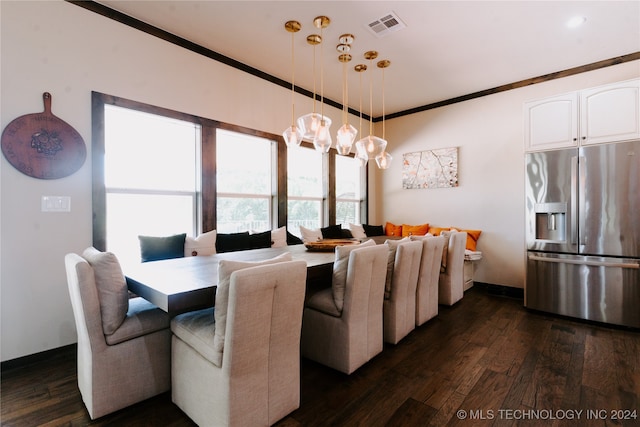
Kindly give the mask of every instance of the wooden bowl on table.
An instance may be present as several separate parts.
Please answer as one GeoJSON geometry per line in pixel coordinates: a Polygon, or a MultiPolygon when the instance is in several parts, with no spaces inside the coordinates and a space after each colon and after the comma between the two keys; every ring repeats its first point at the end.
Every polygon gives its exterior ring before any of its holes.
{"type": "Polygon", "coordinates": [[[324,239],[314,242],[305,242],[304,244],[308,251],[334,251],[337,246],[348,245],[356,245],[360,244],[359,240],[349,239],[324,239]]]}

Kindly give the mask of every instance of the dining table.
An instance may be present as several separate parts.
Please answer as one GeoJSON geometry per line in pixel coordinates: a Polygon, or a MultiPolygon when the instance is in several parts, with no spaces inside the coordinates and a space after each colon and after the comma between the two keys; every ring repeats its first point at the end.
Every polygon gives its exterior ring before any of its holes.
{"type": "Polygon", "coordinates": [[[266,260],[287,252],[291,253],[293,260],[304,260],[307,264],[307,286],[323,281],[330,286],[332,269],[335,256],[333,251],[318,251],[308,250],[304,244],[272,248],[263,248],[221,253],[207,256],[192,256],[132,264],[123,266],[128,289],[133,293],[149,301],[172,316],[185,312],[214,306],[215,292],[218,280],[218,265],[221,260],[245,261],[252,262],[266,260]]]}

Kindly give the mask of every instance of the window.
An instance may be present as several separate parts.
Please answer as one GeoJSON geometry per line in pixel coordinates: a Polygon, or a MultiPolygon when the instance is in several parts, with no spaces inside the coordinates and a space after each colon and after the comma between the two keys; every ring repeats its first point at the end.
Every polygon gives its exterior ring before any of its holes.
{"type": "Polygon", "coordinates": [[[139,259],[138,235],[162,236],[186,232],[192,236],[197,230],[199,199],[199,167],[200,127],[192,123],[112,105],[106,105],[104,111],[105,134],[104,183],[106,198],[106,249],[113,252],[121,259],[139,259]]]}
{"type": "Polygon", "coordinates": [[[332,224],[364,223],[366,210],[365,193],[366,172],[352,156],[341,156],[332,150],[328,154],[319,153],[311,146],[303,145],[298,148],[288,149],[288,166],[287,171],[288,185],[287,212],[288,216],[287,225],[289,231],[294,235],[301,236],[299,226],[315,229],[332,224]]]}
{"type": "Polygon", "coordinates": [[[277,189],[274,175],[276,159],[275,148],[276,142],[265,138],[248,135],[241,133],[218,129],[216,137],[216,149],[217,215],[217,231],[223,233],[231,233],[245,231],[266,231],[272,229],[273,202],[277,195],[277,189]]]}
{"type": "Polygon", "coordinates": [[[335,156],[335,168],[336,208],[336,214],[335,223],[344,225],[345,229],[349,223],[360,223],[362,216],[361,212],[364,200],[363,197],[364,191],[362,184],[364,181],[364,170],[353,157],[339,156],[335,156]]]}
{"type": "Polygon", "coordinates": [[[194,235],[215,229],[222,233],[241,231],[264,231],[286,225],[293,234],[300,235],[299,226],[317,228],[337,223],[366,221],[365,174],[350,158],[338,157],[335,152],[319,153],[309,143],[288,150],[281,136],[228,124],[109,95],[92,92],[92,158],[93,246],[116,253],[120,259],[140,260],[138,235],[164,236],[181,233],[194,235]]]}
{"type": "Polygon", "coordinates": [[[287,225],[288,231],[297,236],[301,236],[299,227],[303,226],[307,228],[319,228],[325,225],[324,216],[325,197],[324,164],[324,155],[314,149],[302,146],[288,149],[287,172],[288,193],[287,212],[287,225]]]}

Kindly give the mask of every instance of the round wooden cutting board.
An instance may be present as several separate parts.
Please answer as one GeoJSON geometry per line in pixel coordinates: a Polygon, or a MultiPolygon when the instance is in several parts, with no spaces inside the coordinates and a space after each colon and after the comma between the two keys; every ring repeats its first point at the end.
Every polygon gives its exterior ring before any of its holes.
{"type": "Polygon", "coordinates": [[[80,134],[69,124],[52,114],[51,109],[52,96],[46,91],[43,95],[44,107],[44,112],[24,115],[15,119],[7,125],[2,134],[1,141],[2,152],[8,161],[21,172],[32,177],[42,179],[55,179],[67,176],[77,171],[84,163],[86,156],[86,146],[80,134]]]}

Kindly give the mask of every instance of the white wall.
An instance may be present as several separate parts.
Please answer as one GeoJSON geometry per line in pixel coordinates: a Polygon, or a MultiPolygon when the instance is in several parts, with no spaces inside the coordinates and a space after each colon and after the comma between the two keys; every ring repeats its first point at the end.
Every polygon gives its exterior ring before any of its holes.
{"type": "MultiPolygon", "coordinates": [[[[4,361],[76,342],[75,326],[68,295],[63,260],[65,253],[81,251],[92,243],[91,171],[91,90],[278,134],[290,124],[290,95],[289,91],[132,29],[61,0],[34,2],[1,0],[0,5],[1,66],[0,89],[1,129],[21,115],[43,111],[42,92],[49,91],[53,97],[52,112],[73,126],[83,137],[88,149],[88,161],[72,176],[55,180],[38,180],[19,173],[0,155],[1,216],[0,221],[0,359],[4,361]],[[43,195],[71,196],[71,213],[40,213],[40,200],[43,195]]],[[[485,254],[476,280],[522,287],[523,277],[523,198],[521,110],[522,101],[640,75],[637,62],[589,73],[389,121],[386,131],[395,160],[391,169],[381,174],[371,168],[371,223],[393,222],[441,224],[483,229],[479,247],[485,254]],[[400,173],[402,153],[451,146],[460,146],[460,187],[448,190],[401,190],[400,173]]],[[[325,112],[338,124],[341,112],[327,106],[325,112]]],[[[296,109],[302,112],[311,100],[297,96],[296,109]]]]}
{"type": "MultiPolygon", "coordinates": [[[[1,26],[1,129],[18,116],[43,111],[42,93],[51,92],[53,113],[74,127],[83,137],[88,149],[87,161],[79,171],[66,178],[54,180],[40,180],[21,174],[0,155],[1,224],[0,263],[0,328],[2,361],[66,345],[76,341],[75,325],[68,294],[64,266],[64,255],[69,252],[80,252],[92,243],[91,170],[91,91],[96,91],[272,133],[279,134],[290,125],[290,91],[236,70],[63,1],[0,1],[1,26]],[[71,213],[40,213],[40,200],[43,195],[71,196],[71,213]]],[[[312,105],[310,99],[299,96],[295,103],[299,112],[312,105]]],[[[326,106],[325,113],[338,123],[342,111],[326,106]]]]}
{"type": "Polygon", "coordinates": [[[524,284],[525,267],[524,214],[524,171],[523,102],[617,81],[640,77],[640,60],[611,67],[496,94],[388,121],[386,125],[390,151],[394,158],[391,168],[386,171],[377,173],[380,184],[372,223],[420,224],[425,223],[445,227],[451,226],[482,230],[477,249],[483,252],[483,260],[479,262],[474,277],[476,281],[522,288],[524,284]],[[408,190],[401,189],[402,154],[446,147],[459,147],[459,186],[455,188],[408,190]]]}

